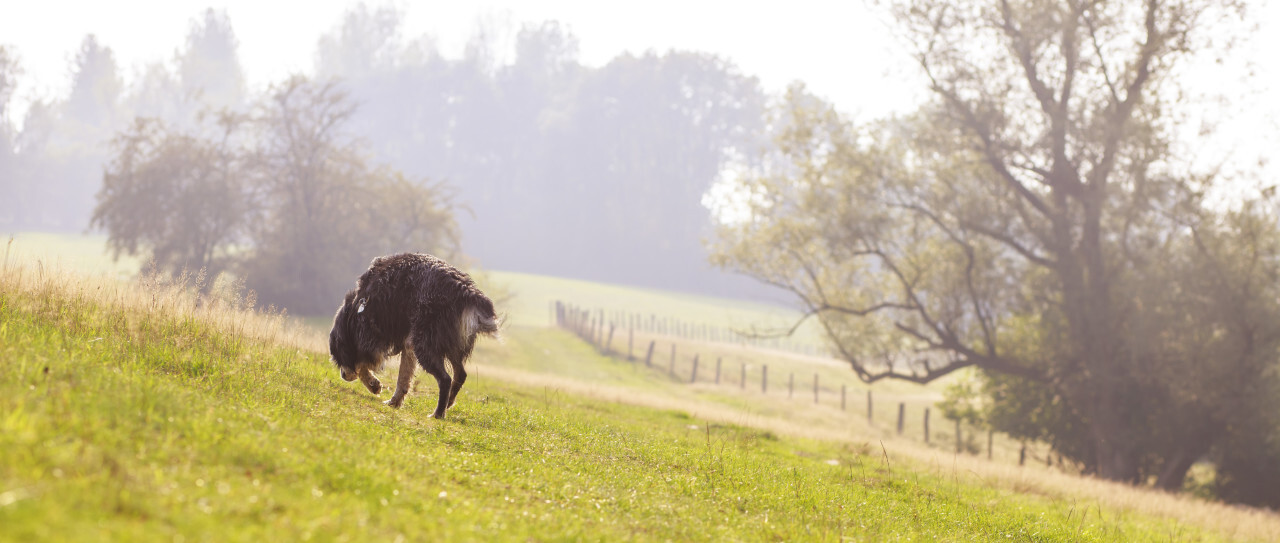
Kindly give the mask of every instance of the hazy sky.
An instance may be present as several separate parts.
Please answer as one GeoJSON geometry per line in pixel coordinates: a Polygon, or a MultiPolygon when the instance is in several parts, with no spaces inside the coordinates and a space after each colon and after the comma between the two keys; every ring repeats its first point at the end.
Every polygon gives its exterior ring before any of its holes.
{"type": "MultiPolygon", "coordinates": [[[[581,2],[558,0],[452,1],[395,3],[405,12],[405,38],[433,34],[445,55],[455,57],[481,17],[517,28],[523,22],[553,19],[567,24],[580,41],[581,58],[587,65],[600,65],[624,51],[690,49],[712,52],[732,59],[746,73],[760,77],[767,90],[779,90],[795,79],[804,80],[814,92],[836,102],[846,111],[873,116],[908,108],[919,86],[901,53],[896,53],[884,23],[860,1],[825,1],[751,2],[646,0],[641,2],[581,2]]],[[[183,42],[192,20],[207,7],[227,10],[240,42],[241,58],[253,87],[260,87],[290,72],[310,70],[318,36],[336,25],[352,1],[344,0],[316,0],[305,2],[187,0],[86,2],[44,0],[28,2],[13,1],[0,10],[0,42],[16,46],[27,75],[18,95],[18,108],[35,96],[65,93],[71,59],[82,38],[91,32],[114,51],[126,77],[144,63],[170,58],[183,42]]]]}
{"type": "MultiPolygon", "coordinates": [[[[916,71],[869,2],[797,0],[766,2],[667,0],[615,2],[556,0],[465,1],[397,2],[405,15],[403,34],[408,40],[432,34],[446,56],[456,57],[481,18],[516,30],[521,23],[554,19],[566,24],[579,39],[582,62],[599,66],[624,51],[687,49],[707,51],[732,59],[745,73],[758,76],[767,90],[777,91],[796,79],[805,81],[812,91],[836,103],[842,110],[866,118],[909,109],[924,94],[916,71]]],[[[240,54],[252,88],[261,88],[291,72],[310,71],[317,40],[322,33],[336,27],[351,0],[292,2],[256,0],[207,0],[9,1],[0,10],[0,43],[15,46],[26,73],[13,104],[18,123],[27,102],[36,97],[65,94],[72,57],[83,36],[91,32],[114,51],[127,79],[145,63],[169,59],[181,45],[194,19],[208,7],[227,10],[240,42],[240,54]]],[[[1249,15],[1259,28],[1251,43],[1237,50],[1224,66],[1209,65],[1194,71],[1192,86],[1228,97],[1233,122],[1221,126],[1206,161],[1220,162],[1229,148],[1231,158],[1253,161],[1255,156],[1271,154],[1280,143],[1280,2],[1256,2],[1249,15]]]]}

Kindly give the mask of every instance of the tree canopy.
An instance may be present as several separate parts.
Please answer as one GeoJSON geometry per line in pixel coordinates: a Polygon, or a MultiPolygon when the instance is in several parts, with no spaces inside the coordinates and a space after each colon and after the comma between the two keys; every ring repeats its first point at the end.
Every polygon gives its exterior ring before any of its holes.
{"type": "Polygon", "coordinates": [[[1197,171],[1178,155],[1179,65],[1213,48],[1213,24],[1240,14],[1231,2],[1150,0],[1140,3],[1006,0],[968,3],[905,0],[889,6],[928,80],[933,100],[914,115],[856,127],[829,106],[794,88],[780,108],[775,151],[738,181],[745,219],[722,226],[715,257],[720,264],[790,291],[822,323],[839,355],[867,382],[889,377],[924,383],[970,366],[986,374],[991,423],[1026,437],[1044,437],[1091,472],[1110,479],[1180,488],[1189,465],[1226,441],[1233,425],[1275,386],[1276,340],[1277,218],[1269,190],[1237,193],[1234,206],[1210,206],[1205,196],[1223,185],[1211,172],[1197,171]]]}
{"type": "Polygon", "coordinates": [[[256,292],[258,300],[305,314],[326,313],[373,257],[400,251],[433,252],[449,257],[456,251],[458,240],[448,189],[439,184],[412,179],[388,167],[368,165],[363,148],[346,127],[355,106],[334,82],[322,83],[294,77],[278,85],[261,98],[251,113],[207,117],[213,126],[184,130],[144,117],[115,139],[113,160],[106,170],[92,224],[107,231],[109,244],[117,254],[141,254],[171,274],[201,270],[213,277],[224,271],[234,273],[256,292]]]}

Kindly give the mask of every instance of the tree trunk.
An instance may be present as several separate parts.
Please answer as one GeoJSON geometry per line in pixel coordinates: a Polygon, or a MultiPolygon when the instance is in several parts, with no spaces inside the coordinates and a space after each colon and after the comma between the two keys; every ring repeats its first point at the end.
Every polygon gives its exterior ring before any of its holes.
{"type": "Polygon", "coordinates": [[[1139,482],[1138,456],[1136,448],[1125,443],[1117,436],[1112,434],[1119,433],[1113,428],[1106,428],[1113,425],[1104,425],[1094,424],[1093,430],[1097,460],[1098,476],[1104,479],[1135,484],[1139,482]]]}
{"type": "Polygon", "coordinates": [[[1156,487],[1167,491],[1177,492],[1182,490],[1187,473],[1196,460],[1206,454],[1212,445],[1218,439],[1220,427],[1207,422],[1205,426],[1200,427],[1202,431],[1193,433],[1186,438],[1172,451],[1164,455],[1164,461],[1157,476],[1156,487]]]}
{"type": "Polygon", "coordinates": [[[1156,485],[1160,489],[1173,492],[1181,491],[1188,471],[1197,457],[1185,449],[1181,449],[1172,456],[1166,459],[1157,478],[1156,485]]]}

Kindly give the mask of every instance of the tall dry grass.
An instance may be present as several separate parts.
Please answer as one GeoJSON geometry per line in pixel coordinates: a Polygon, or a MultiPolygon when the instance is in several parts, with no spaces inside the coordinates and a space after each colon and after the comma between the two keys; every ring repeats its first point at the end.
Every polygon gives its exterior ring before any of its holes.
{"type": "Polygon", "coordinates": [[[123,281],[115,278],[71,272],[38,260],[25,259],[11,252],[12,238],[5,247],[3,263],[0,267],[0,292],[11,295],[13,299],[54,307],[62,306],[81,307],[89,306],[119,310],[130,319],[158,321],[194,321],[208,326],[215,331],[249,339],[318,352],[327,352],[327,344],[314,331],[290,318],[285,311],[273,307],[257,308],[255,295],[238,282],[223,280],[211,281],[203,272],[183,273],[175,277],[149,270],[133,281],[123,281]]]}

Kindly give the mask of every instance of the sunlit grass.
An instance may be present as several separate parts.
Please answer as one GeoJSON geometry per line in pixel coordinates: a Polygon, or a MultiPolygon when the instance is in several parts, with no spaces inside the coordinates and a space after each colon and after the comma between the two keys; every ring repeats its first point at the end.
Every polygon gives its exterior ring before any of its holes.
{"type": "MultiPolygon", "coordinates": [[[[306,514],[279,515],[243,506],[254,494],[237,494],[252,479],[199,489],[229,489],[225,505],[236,514],[234,523],[203,506],[217,502],[214,495],[155,501],[183,488],[173,473],[228,469],[228,458],[246,454],[277,467],[289,457],[273,450],[312,450],[288,477],[326,473],[329,463],[345,464],[398,455],[447,464],[448,451],[422,452],[431,435],[455,431],[487,412],[489,430],[451,433],[452,444],[483,448],[494,466],[511,466],[499,449],[527,445],[502,433],[525,436],[527,427],[505,424],[514,413],[539,412],[575,432],[596,433],[596,425],[622,429],[612,439],[698,442],[689,426],[718,429],[766,437],[756,440],[795,457],[832,459],[864,468],[877,458],[930,485],[959,485],[962,502],[973,492],[996,492],[995,507],[1019,511],[1028,507],[1076,524],[1076,531],[1052,528],[1049,539],[1171,540],[1280,539],[1280,520],[1273,514],[1076,477],[1035,465],[1017,468],[1015,444],[997,439],[996,462],[951,453],[951,426],[934,411],[935,446],[920,444],[919,410],[937,400],[937,388],[895,383],[875,385],[876,422],[865,421],[865,391],[842,366],[828,359],[657,335],[636,334],[637,357],[650,338],[658,342],[653,369],[606,356],[567,332],[513,318],[503,343],[481,342],[464,401],[444,426],[434,426],[420,410],[432,403],[430,386],[411,397],[404,412],[386,411],[374,398],[334,378],[324,355],[329,316],[314,317],[308,326],[295,326],[296,319],[245,311],[246,300],[226,290],[210,300],[196,298],[192,276],[177,284],[122,282],[91,270],[90,276],[60,272],[54,261],[11,256],[1,278],[0,359],[8,370],[0,375],[0,448],[0,526],[25,526],[24,531],[0,530],[0,539],[97,539],[103,533],[131,540],[154,534],[200,536],[200,530],[234,539],[278,532],[296,540],[310,533],[326,539],[358,536],[332,526],[374,522],[373,534],[463,535],[465,539],[492,539],[476,528],[460,532],[424,521],[418,528],[373,520],[379,513],[341,500],[306,514]],[[897,401],[909,404],[905,439],[893,432],[897,401]],[[702,358],[698,384],[688,385],[688,363],[695,352],[702,358]],[[770,365],[770,394],[759,393],[758,367],[770,365]],[[667,376],[670,344],[677,345],[678,378],[667,376]],[[821,405],[812,405],[812,375],[821,372],[821,405]],[[721,385],[712,384],[713,358],[724,357],[721,385]],[[798,373],[795,397],[787,398],[785,387],[788,372],[798,373]],[[838,383],[848,383],[848,409],[839,410],[838,383]],[[69,484],[64,460],[84,476],[69,484]],[[738,387],[739,368],[748,364],[748,387],[738,387]],[[191,509],[215,520],[182,519],[191,509]],[[131,486],[146,479],[137,469],[156,479],[145,488],[131,486]],[[354,448],[329,458],[341,442],[354,448]],[[149,454],[168,447],[184,453],[149,454]],[[49,508],[50,500],[75,506],[49,508]],[[342,513],[353,507],[366,517],[342,513]]],[[[637,527],[677,521],[632,518],[630,531],[571,531],[555,522],[546,530],[523,524],[534,539],[682,538],[690,532],[637,527]]],[[[856,540],[878,540],[901,532],[908,539],[999,539],[983,533],[930,531],[917,526],[889,532],[893,519],[881,519],[879,529],[852,533],[856,540]]],[[[332,492],[273,478],[253,477],[300,508],[314,489],[335,500],[332,492]]],[[[513,307],[531,287],[499,272],[485,278],[512,295],[502,309],[510,316],[529,312],[513,307]]],[[[775,537],[742,530],[706,532],[732,539],[810,539],[811,532],[775,537]]],[[[820,539],[866,520],[830,514],[820,539]]],[[[396,469],[365,474],[364,481],[399,485],[405,479],[396,469]]],[[[495,504],[450,507],[487,518],[495,504]]],[[[601,469],[599,461],[570,465],[588,475],[601,469]]],[[[740,461],[791,465],[767,454],[740,461]]],[[[404,474],[433,477],[445,472],[439,467],[404,474]]],[[[450,514],[418,505],[410,513],[450,514]]],[[[663,469],[672,459],[660,458],[645,469],[663,469]]],[[[413,490],[420,499],[433,497],[421,484],[413,490]]],[[[559,514],[584,515],[583,511],[567,506],[559,514]]],[[[618,336],[613,349],[625,349],[625,336],[618,336]]],[[[689,498],[706,507],[708,495],[689,498]]],[[[200,477],[208,486],[216,473],[200,477]]],[[[723,522],[741,522],[731,513],[723,522]]]]}
{"type": "Polygon", "coordinates": [[[0,540],[188,539],[233,540],[363,539],[566,540],[1028,540],[1214,541],[1234,536],[1265,540],[1277,533],[1274,517],[1189,501],[1156,516],[1142,506],[1078,498],[1052,478],[1002,476],[962,458],[932,463],[902,448],[787,424],[695,398],[636,394],[661,380],[593,353],[570,335],[518,333],[478,354],[476,375],[446,422],[429,418],[431,386],[412,396],[400,412],[388,409],[360,388],[338,381],[322,350],[274,317],[214,304],[196,305],[191,290],[161,285],[117,285],[9,267],[0,284],[0,513],[0,540]],[[533,372],[550,353],[598,374],[598,385],[533,372]],[[1177,520],[1195,507],[1217,516],[1234,515],[1234,526],[1177,520]],[[495,365],[497,355],[512,359],[507,367],[495,365]]]}

